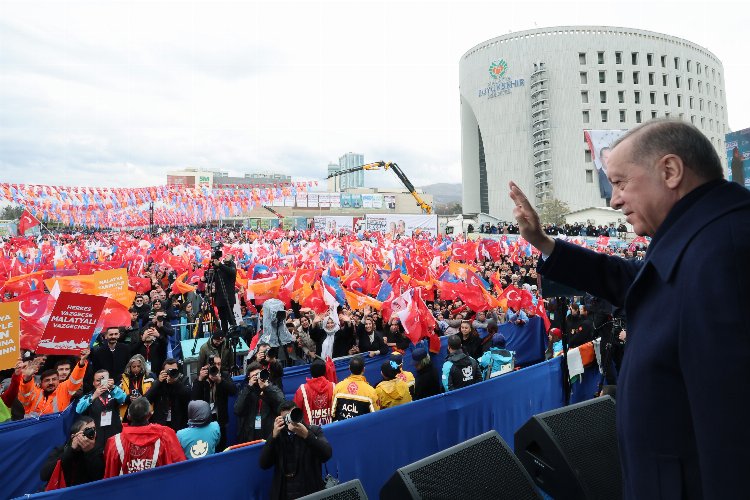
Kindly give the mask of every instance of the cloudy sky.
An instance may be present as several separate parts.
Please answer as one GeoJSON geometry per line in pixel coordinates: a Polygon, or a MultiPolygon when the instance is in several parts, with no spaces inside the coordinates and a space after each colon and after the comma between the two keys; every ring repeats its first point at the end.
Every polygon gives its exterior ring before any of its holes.
{"type": "MultiPolygon", "coordinates": [[[[732,130],[750,127],[750,64],[746,44],[750,2],[666,2],[600,1],[587,3],[515,1],[472,2],[258,1],[70,1],[0,0],[0,182],[106,186],[138,186],[164,184],[166,171],[189,166],[225,170],[234,175],[259,171],[278,171],[303,179],[323,178],[327,164],[349,150],[364,154],[366,162],[384,159],[398,162],[417,186],[437,182],[460,182],[460,132],[457,61],[465,51],[482,41],[513,31],[566,24],[602,24],[646,29],[683,37],[708,48],[724,62],[729,121],[732,130]]],[[[386,173],[368,173],[367,185],[396,186],[398,181],[386,173]]]]}

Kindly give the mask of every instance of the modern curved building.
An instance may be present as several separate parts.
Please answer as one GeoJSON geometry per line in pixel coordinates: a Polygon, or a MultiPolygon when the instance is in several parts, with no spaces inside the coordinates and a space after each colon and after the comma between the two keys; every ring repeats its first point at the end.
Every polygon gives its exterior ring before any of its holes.
{"type": "Polygon", "coordinates": [[[598,166],[601,150],[589,140],[596,135],[612,138],[625,130],[656,117],[674,117],[694,123],[710,139],[725,164],[723,137],[728,130],[722,62],[707,49],[683,39],[649,31],[603,26],[570,26],[530,30],[501,36],[477,45],[463,55],[459,65],[462,141],[463,213],[487,213],[508,221],[512,214],[512,204],[508,196],[508,181],[514,179],[538,207],[548,200],[558,199],[567,203],[572,211],[607,205],[607,197],[600,187],[598,166]]]}

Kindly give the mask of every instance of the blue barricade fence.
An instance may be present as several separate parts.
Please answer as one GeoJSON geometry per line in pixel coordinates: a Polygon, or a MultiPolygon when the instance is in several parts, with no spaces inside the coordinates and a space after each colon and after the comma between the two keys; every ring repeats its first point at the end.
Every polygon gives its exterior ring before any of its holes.
{"type": "MultiPolygon", "coordinates": [[[[370,498],[377,498],[381,487],[397,468],[454,445],[494,428],[513,447],[513,433],[534,414],[562,406],[561,371],[560,359],[556,358],[464,389],[325,426],[324,431],[335,452],[327,468],[342,481],[357,478],[361,480],[370,498]]],[[[115,478],[54,492],[32,495],[31,498],[75,498],[79,500],[106,498],[113,500],[152,496],[158,491],[166,492],[173,498],[269,498],[271,471],[261,471],[257,465],[262,444],[206,458],[167,466],[134,475],[115,478]]]]}
{"type": "MultiPolygon", "coordinates": [[[[5,498],[36,491],[41,487],[38,472],[51,447],[64,443],[74,416],[70,409],[62,414],[43,417],[39,420],[29,420],[0,426],[0,445],[19,460],[13,461],[11,470],[0,488],[0,497],[5,498]],[[11,450],[25,450],[21,453],[12,453],[11,450]]],[[[533,317],[524,328],[513,325],[501,325],[500,330],[506,337],[509,349],[515,351],[518,364],[531,364],[544,359],[545,336],[541,320],[533,317]]],[[[309,366],[299,366],[286,369],[283,383],[287,398],[292,399],[297,388],[309,375],[309,366]]],[[[383,361],[389,358],[387,356],[366,357],[365,376],[373,386],[381,380],[380,367],[383,361]]],[[[229,400],[230,418],[227,429],[229,445],[234,442],[236,435],[236,419],[231,411],[235,398],[229,400]]],[[[349,375],[347,358],[335,362],[338,379],[341,380],[349,375]]],[[[447,338],[443,336],[441,352],[433,357],[433,364],[439,369],[445,361],[447,338]]],[[[404,355],[404,369],[414,371],[410,348],[404,355]]],[[[581,390],[581,400],[591,397],[593,391],[581,390]]],[[[243,377],[236,377],[235,382],[240,383],[243,377]]],[[[553,382],[559,385],[559,379],[553,382]]]]}

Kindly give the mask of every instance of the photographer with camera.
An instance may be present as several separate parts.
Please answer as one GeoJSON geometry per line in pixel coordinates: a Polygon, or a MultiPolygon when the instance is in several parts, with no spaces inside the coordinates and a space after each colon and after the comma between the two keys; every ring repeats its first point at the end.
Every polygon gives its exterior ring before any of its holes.
{"type": "Polygon", "coordinates": [[[149,390],[144,394],[153,406],[153,413],[152,422],[166,426],[176,431],[186,427],[188,418],[187,409],[191,396],[189,381],[180,371],[178,361],[171,358],[164,361],[161,371],[149,390]]]}
{"type": "Polygon", "coordinates": [[[321,465],[332,457],[332,449],[320,426],[304,424],[303,413],[294,402],[284,401],[279,407],[280,414],[274,421],[272,434],[265,444],[260,455],[259,462],[261,469],[274,469],[270,498],[282,500],[300,497],[323,490],[325,486],[322,476],[321,465]]]}
{"type": "Polygon", "coordinates": [[[97,433],[93,419],[86,416],[81,416],[72,424],[70,437],[64,445],[54,448],[49,454],[40,471],[40,477],[42,481],[49,482],[46,489],[50,490],[83,484],[99,480],[103,478],[105,466],[104,462],[103,447],[97,445],[97,433]]]}
{"type": "Polygon", "coordinates": [[[93,419],[96,429],[96,445],[103,448],[108,438],[122,431],[122,425],[119,408],[127,399],[127,395],[115,382],[110,376],[107,370],[101,369],[95,372],[93,381],[94,391],[82,397],[76,406],[76,414],[89,416],[93,419]]]}
{"type": "Polygon", "coordinates": [[[120,416],[123,422],[127,422],[127,410],[131,402],[147,393],[151,387],[156,377],[153,373],[146,371],[146,362],[144,357],[139,354],[135,354],[128,362],[122,376],[120,387],[127,396],[126,402],[120,406],[120,416]]]}
{"type": "Polygon", "coordinates": [[[260,439],[265,439],[272,433],[274,419],[278,416],[279,406],[284,400],[284,394],[280,389],[271,383],[268,370],[263,369],[259,363],[253,362],[247,366],[247,385],[240,391],[234,406],[234,412],[238,418],[238,443],[248,442],[260,439]]]}
{"type": "Polygon", "coordinates": [[[198,366],[206,366],[212,356],[217,356],[221,358],[221,366],[223,370],[229,372],[235,363],[232,347],[228,339],[225,338],[225,332],[220,330],[212,333],[211,338],[200,347],[198,358],[198,366]]]}
{"type": "Polygon", "coordinates": [[[229,396],[234,396],[238,392],[228,372],[222,370],[224,366],[221,357],[217,355],[210,355],[206,364],[201,367],[192,387],[192,401],[201,400],[207,402],[210,406],[211,419],[219,423],[221,434],[218,449],[223,450],[226,445],[226,427],[228,420],[228,402],[229,396]]]}
{"type": "Polygon", "coordinates": [[[214,242],[212,245],[213,252],[211,258],[211,267],[206,274],[208,275],[205,279],[206,282],[211,284],[211,289],[207,291],[213,296],[214,302],[218,311],[220,326],[221,331],[228,332],[232,328],[236,327],[236,322],[233,311],[234,305],[236,301],[235,288],[237,270],[232,255],[223,256],[222,247],[222,242],[214,242]]]}

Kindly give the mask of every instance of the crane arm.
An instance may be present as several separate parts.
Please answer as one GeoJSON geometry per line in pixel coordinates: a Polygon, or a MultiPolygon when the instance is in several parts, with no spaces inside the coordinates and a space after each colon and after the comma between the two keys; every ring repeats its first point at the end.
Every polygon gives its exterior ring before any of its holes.
{"type": "Polygon", "coordinates": [[[417,192],[415,187],[396,163],[390,162],[378,161],[342,170],[329,174],[327,178],[330,178],[364,170],[392,170],[414,198],[417,204],[425,213],[432,214],[432,206],[424,201],[417,192]]]}

